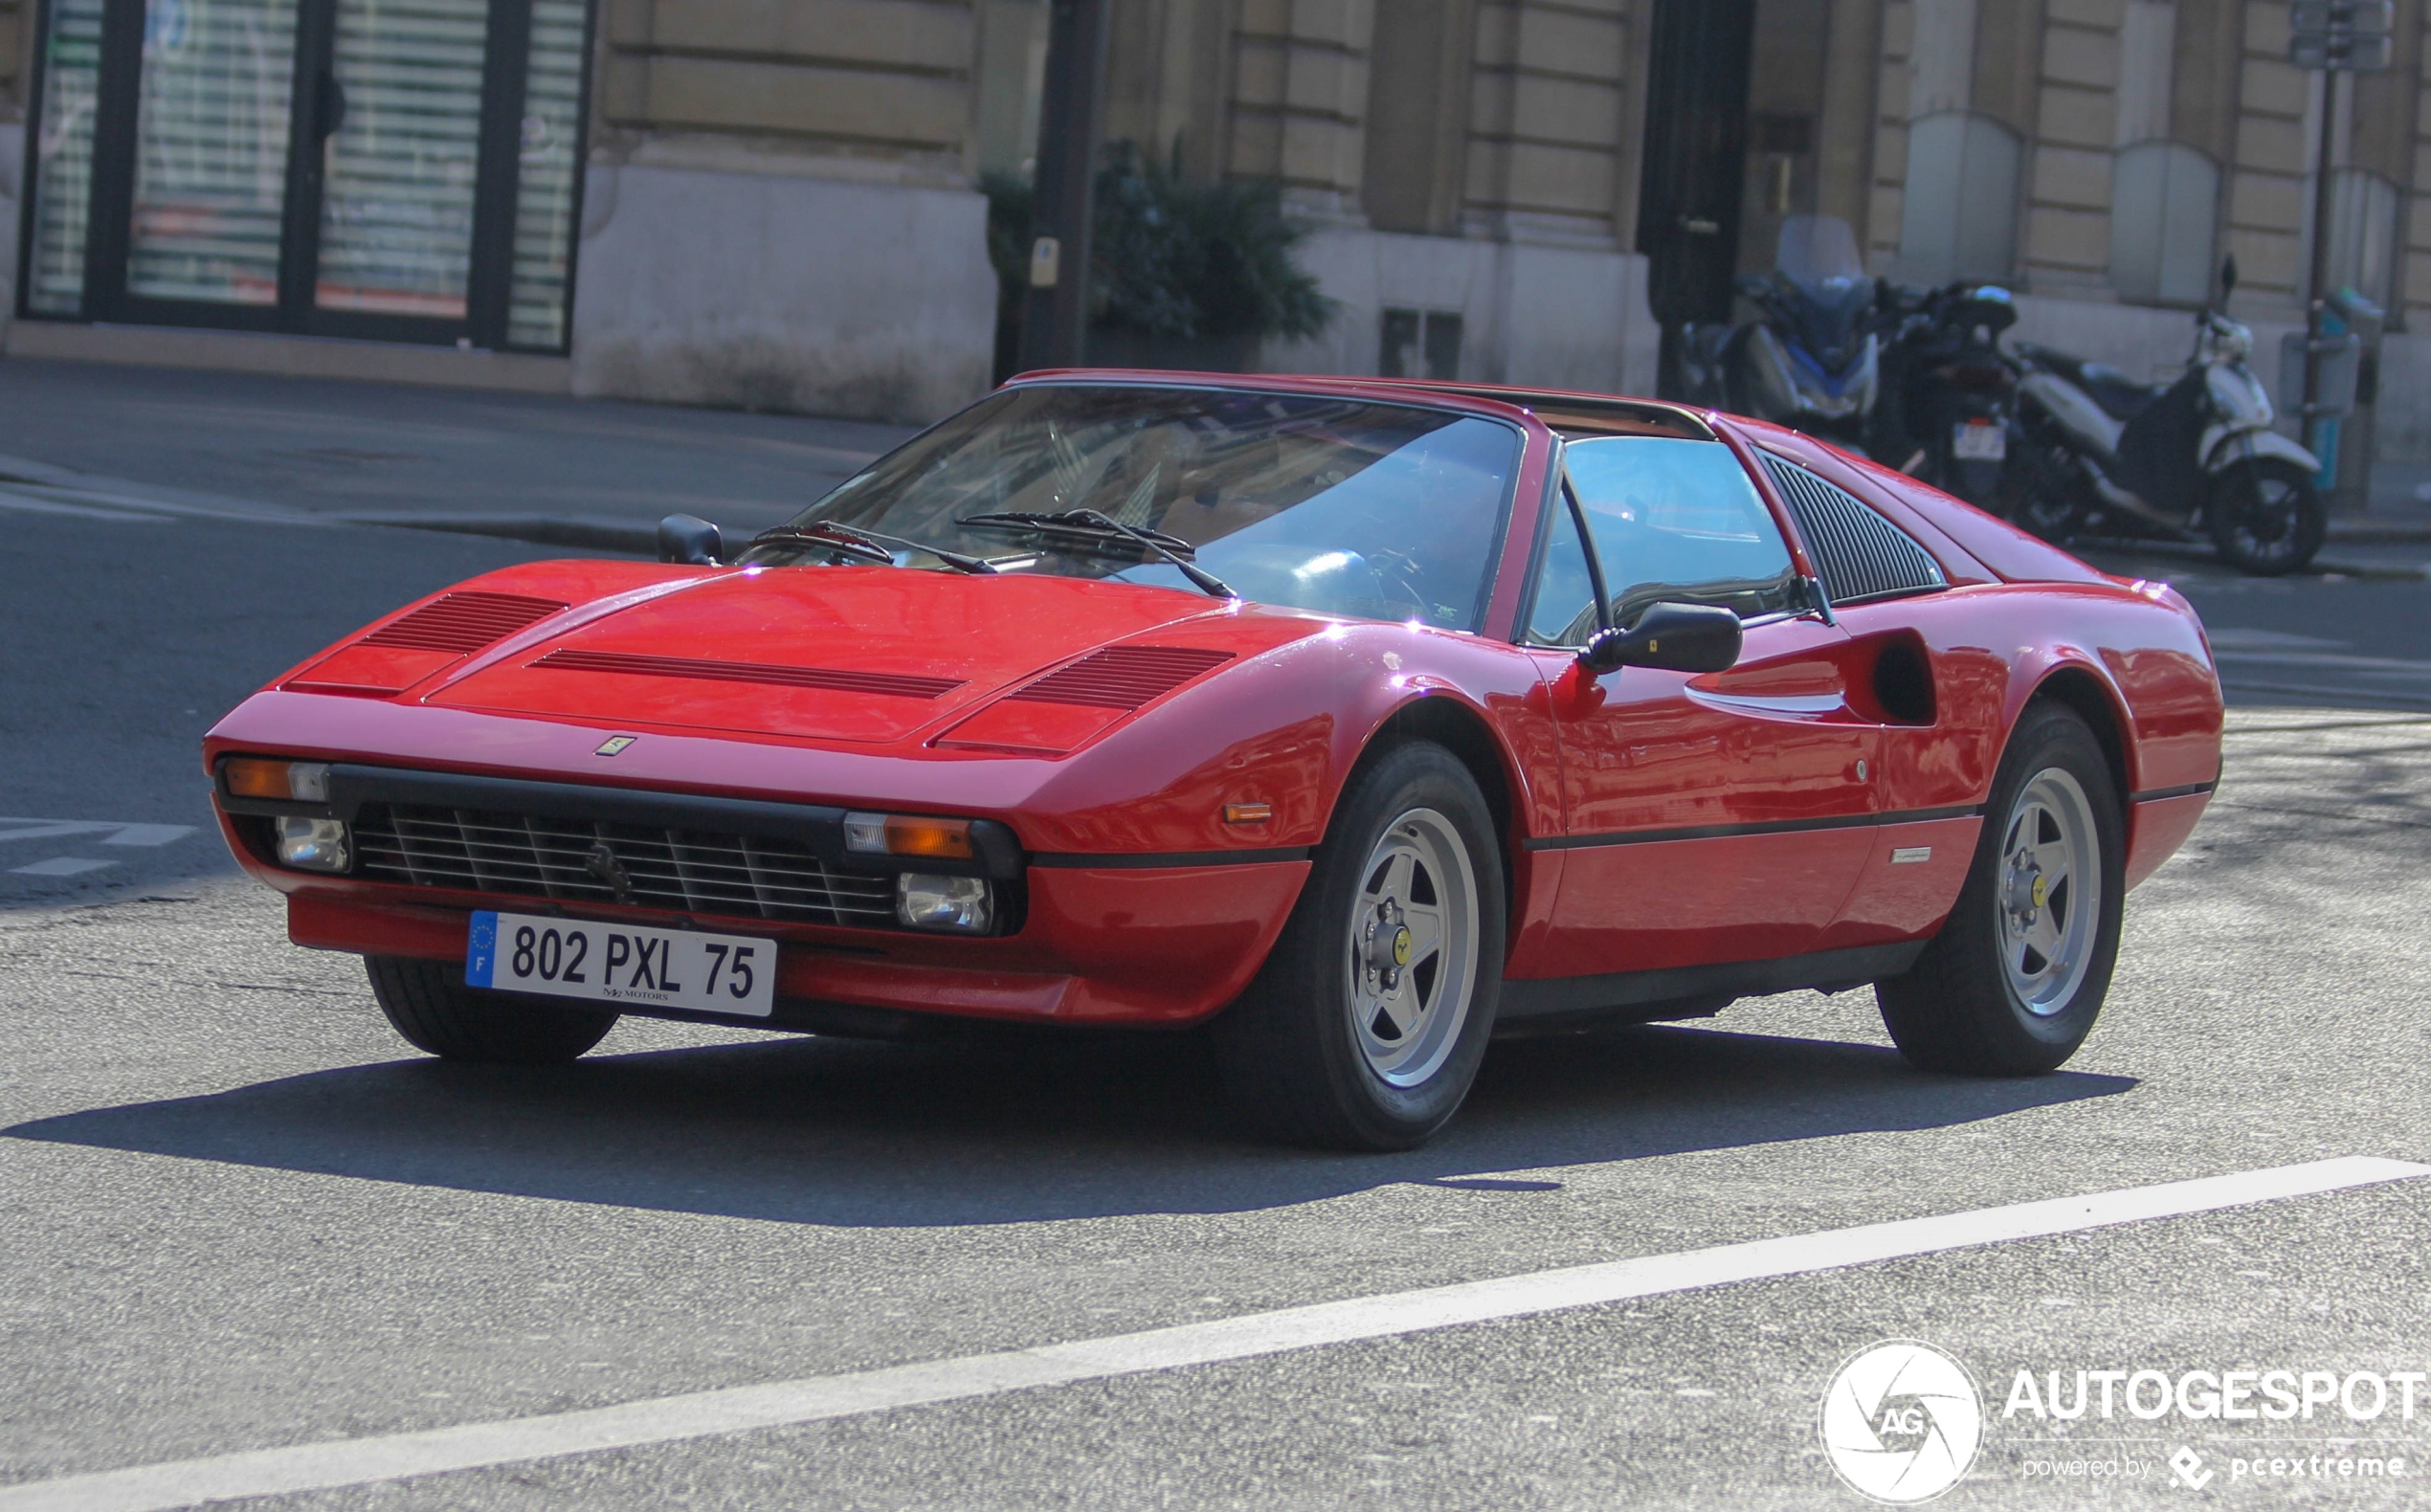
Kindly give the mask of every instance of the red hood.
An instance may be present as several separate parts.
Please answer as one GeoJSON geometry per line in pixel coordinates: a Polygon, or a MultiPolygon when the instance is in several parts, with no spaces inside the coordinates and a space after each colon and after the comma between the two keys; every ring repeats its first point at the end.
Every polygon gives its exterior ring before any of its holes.
{"type": "Polygon", "coordinates": [[[867,743],[890,742],[944,720],[1011,684],[1106,643],[1208,612],[1217,607],[1170,589],[1045,576],[968,577],[880,567],[827,567],[815,570],[739,568],[582,623],[560,635],[529,643],[425,697],[429,704],[597,722],[867,743]]]}

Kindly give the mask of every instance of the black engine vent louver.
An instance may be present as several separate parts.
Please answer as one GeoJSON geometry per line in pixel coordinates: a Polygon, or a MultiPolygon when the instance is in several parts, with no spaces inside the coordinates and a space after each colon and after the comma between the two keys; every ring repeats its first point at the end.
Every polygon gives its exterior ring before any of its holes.
{"type": "Polygon", "coordinates": [[[1831,603],[1841,605],[1940,589],[1949,585],[1938,564],[1923,546],[1854,495],[1809,471],[1768,453],[1758,453],[1768,473],[1795,519],[1831,603]]]}

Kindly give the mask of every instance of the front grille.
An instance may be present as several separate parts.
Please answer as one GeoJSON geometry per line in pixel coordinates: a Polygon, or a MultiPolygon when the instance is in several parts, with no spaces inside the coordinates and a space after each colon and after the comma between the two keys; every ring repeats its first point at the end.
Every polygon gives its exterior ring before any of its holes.
{"type": "Polygon", "coordinates": [[[892,878],[833,871],[806,848],[767,836],[405,804],[365,803],[353,831],[361,876],[384,881],[592,902],[614,902],[775,921],[895,928],[892,878]]]}

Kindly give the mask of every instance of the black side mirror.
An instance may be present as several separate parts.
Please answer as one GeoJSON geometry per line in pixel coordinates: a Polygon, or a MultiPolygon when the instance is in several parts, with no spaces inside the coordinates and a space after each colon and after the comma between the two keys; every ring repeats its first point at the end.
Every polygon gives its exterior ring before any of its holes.
{"type": "Polygon", "coordinates": [[[1596,634],[1579,653],[1576,661],[1589,676],[1599,676],[1630,665],[1694,673],[1720,672],[1735,664],[1742,647],[1742,628],[1738,615],[1727,608],[1661,602],[1649,606],[1630,627],[1607,629],[1596,634]]]}
{"type": "Polygon", "coordinates": [[[702,566],[718,566],[724,550],[719,526],[690,514],[675,514],[663,518],[658,526],[657,541],[658,559],[663,563],[702,566]]]}

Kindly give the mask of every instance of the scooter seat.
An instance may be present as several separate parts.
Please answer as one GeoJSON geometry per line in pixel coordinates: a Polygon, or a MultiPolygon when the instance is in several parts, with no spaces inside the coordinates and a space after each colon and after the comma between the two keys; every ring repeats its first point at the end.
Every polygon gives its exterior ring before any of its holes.
{"type": "Polygon", "coordinates": [[[2168,389],[2168,386],[2140,384],[2123,371],[2108,365],[2082,360],[2039,345],[2019,344],[2020,354],[2051,370],[2085,392],[2110,417],[2123,422],[2132,419],[2168,389]]]}

